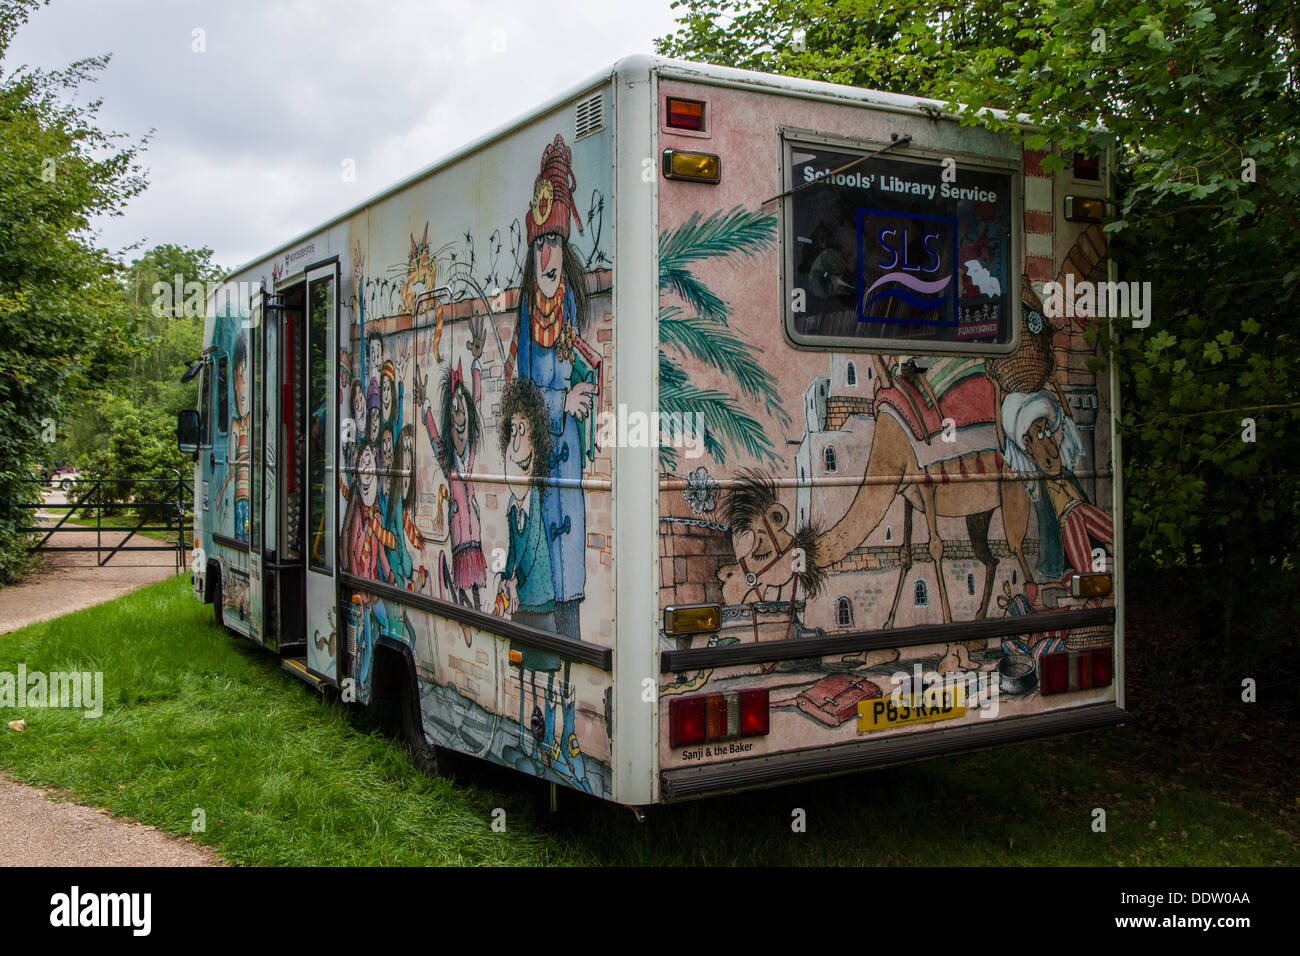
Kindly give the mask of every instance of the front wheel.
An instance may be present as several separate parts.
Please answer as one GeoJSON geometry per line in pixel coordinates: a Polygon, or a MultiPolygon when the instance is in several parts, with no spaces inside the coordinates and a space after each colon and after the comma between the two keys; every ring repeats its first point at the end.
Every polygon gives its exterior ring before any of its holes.
{"type": "Polygon", "coordinates": [[[439,760],[438,747],[431,742],[425,732],[416,680],[409,675],[403,675],[400,703],[403,735],[413,761],[417,768],[426,773],[435,774],[439,772],[439,760]]]}
{"type": "Polygon", "coordinates": [[[72,488],[72,482],[69,480],[64,480],[61,484],[61,490],[66,494],[70,492],[72,488]]]}

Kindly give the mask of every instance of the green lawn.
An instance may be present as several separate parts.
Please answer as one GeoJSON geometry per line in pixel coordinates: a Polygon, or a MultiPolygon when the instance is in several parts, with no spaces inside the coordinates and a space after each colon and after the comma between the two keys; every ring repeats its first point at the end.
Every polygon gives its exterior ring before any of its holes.
{"type": "Polygon", "coordinates": [[[428,777],[415,770],[399,741],[341,703],[323,700],[279,668],[278,660],[213,625],[211,608],[193,601],[186,574],[106,604],[0,637],[0,671],[103,671],[106,706],[99,720],[55,709],[0,712],[4,722],[25,717],[25,733],[0,727],[0,767],[19,780],[68,790],[80,800],[176,833],[189,834],[195,808],[206,811],[206,832],[194,835],[234,864],[825,864],[1259,864],[1296,863],[1296,841],[1278,804],[1244,793],[1230,774],[1205,774],[1177,756],[1173,741],[1149,739],[1135,727],[815,783],[656,809],[644,825],[623,809],[562,793],[562,812],[554,817],[536,809],[539,787],[520,775],[463,758],[454,764],[455,780],[428,777]],[[1094,807],[1107,810],[1107,833],[1090,829],[1094,807]],[[807,833],[790,832],[795,807],[807,814],[807,833]],[[506,810],[507,833],[492,831],[493,808],[506,810]]]}

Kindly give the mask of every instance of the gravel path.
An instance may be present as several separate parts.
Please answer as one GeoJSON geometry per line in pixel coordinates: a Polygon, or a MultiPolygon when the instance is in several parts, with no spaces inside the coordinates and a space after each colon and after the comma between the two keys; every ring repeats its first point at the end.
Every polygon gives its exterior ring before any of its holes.
{"type": "MultiPolygon", "coordinates": [[[[66,795],[27,786],[0,774],[0,866],[179,866],[222,865],[213,850],[138,823],[111,816],[108,811],[71,803],[66,795]]],[[[35,622],[52,618],[105,601],[175,574],[175,552],[135,552],[116,555],[105,567],[98,567],[95,553],[56,552],[48,555],[43,569],[25,582],[0,588],[0,635],[35,622]]],[[[96,544],[95,531],[57,532],[58,545],[96,544]]],[[[101,539],[111,547],[123,538],[123,533],[105,533],[101,539]]],[[[61,495],[47,497],[51,503],[62,503],[61,495]]],[[[0,733],[14,733],[0,722],[0,733]]]]}
{"type": "Polygon", "coordinates": [[[80,805],[59,799],[65,795],[19,784],[0,774],[0,866],[195,866],[222,865],[218,856],[210,849],[170,835],[149,826],[113,817],[105,810],[80,805]]]}

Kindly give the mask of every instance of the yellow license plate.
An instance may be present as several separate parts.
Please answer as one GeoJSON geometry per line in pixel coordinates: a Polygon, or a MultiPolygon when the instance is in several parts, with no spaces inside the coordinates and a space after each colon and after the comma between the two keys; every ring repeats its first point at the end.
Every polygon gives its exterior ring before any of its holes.
{"type": "Polygon", "coordinates": [[[894,697],[889,695],[876,699],[861,700],[858,704],[858,733],[864,733],[909,724],[930,722],[955,718],[965,715],[965,685],[959,685],[949,688],[936,688],[915,694],[896,703],[894,697]]]}

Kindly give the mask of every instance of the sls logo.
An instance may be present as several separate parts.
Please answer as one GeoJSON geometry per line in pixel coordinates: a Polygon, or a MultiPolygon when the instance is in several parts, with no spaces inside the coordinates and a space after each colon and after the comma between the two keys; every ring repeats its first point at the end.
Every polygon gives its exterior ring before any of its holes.
{"type": "Polygon", "coordinates": [[[51,898],[50,924],[54,927],[129,927],[135,936],[149,936],[151,929],[151,893],[82,893],[75,884],[68,893],[56,893],[51,898]]]}
{"type": "Polygon", "coordinates": [[[956,325],[957,291],[953,280],[957,255],[955,218],[869,209],[859,209],[859,322],[956,325]]]}

